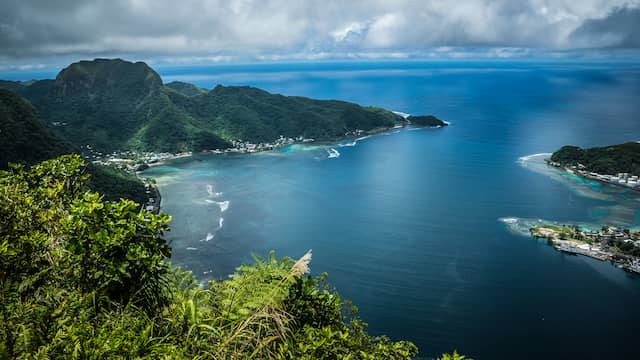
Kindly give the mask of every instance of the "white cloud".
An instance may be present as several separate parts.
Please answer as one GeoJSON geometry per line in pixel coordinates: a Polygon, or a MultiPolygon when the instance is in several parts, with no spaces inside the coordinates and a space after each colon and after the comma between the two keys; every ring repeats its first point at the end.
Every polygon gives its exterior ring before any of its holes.
{"type": "Polygon", "coordinates": [[[449,51],[451,57],[491,54],[496,57],[513,56],[527,56],[535,51],[513,51],[504,49],[547,49],[554,52],[562,52],[577,48],[609,46],[637,46],[631,39],[637,25],[625,23],[598,33],[599,26],[589,19],[603,19],[625,3],[630,8],[640,6],[640,0],[375,0],[317,0],[299,1],[277,0],[101,0],[90,1],[60,0],[50,1],[22,0],[0,3],[0,64],[17,63],[27,59],[62,57],[122,56],[136,58],[192,58],[231,61],[235,59],[274,61],[281,59],[307,59],[388,57],[441,56],[449,51]],[[589,34],[578,37],[571,35],[585,23],[591,24],[589,34]]]}
{"type": "Polygon", "coordinates": [[[342,28],[335,30],[330,33],[331,37],[337,42],[343,42],[354,36],[360,36],[367,29],[367,25],[357,22],[351,22],[346,26],[342,28]]]}

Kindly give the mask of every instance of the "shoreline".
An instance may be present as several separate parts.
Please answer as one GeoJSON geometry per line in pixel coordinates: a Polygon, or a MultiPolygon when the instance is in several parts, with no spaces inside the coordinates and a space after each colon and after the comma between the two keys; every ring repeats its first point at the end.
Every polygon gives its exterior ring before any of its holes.
{"type": "Polygon", "coordinates": [[[579,169],[576,167],[568,167],[558,163],[551,161],[550,158],[545,158],[544,160],[547,165],[551,167],[559,169],[565,172],[582,178],[596,181],[600,183],[618,187],[635,191],[640,193],[640,184],[627,185],[627,182],[623,183],[619,180],[611,179],[617,177],[610,175],[604,175],[593,172],[588,172],[584,170],[579,169]]]}
{"type": "MultiPolygon", "coordinates": [[[[251,149],[234,147],[222,150],[204,150],[197,152],[191,152],[175,154],[164,156],[161,160],[150,163],[144,163],[150,168],[164,165],[173,160],[191,157],[201,155],[246,155],[263,153],[284,148],[293,145],[300,145],[319,144],[331,146],[338,146],[338,142],[351,140],[356,141],[373,136],[387,133],[392,134],[397,130],[412,126],[416,128],[440,128],[438,127],[422,127],[409,124],[397,125],[392,127],[376,128],[358,133],[333,138],[316,140],[317,139],[310,139],[296,140],[276,145],[270,145],[266,148],[258,149],[251,149]]],[[[141,173],[147,169],[136,171],[136,173],[141,173]]]]}

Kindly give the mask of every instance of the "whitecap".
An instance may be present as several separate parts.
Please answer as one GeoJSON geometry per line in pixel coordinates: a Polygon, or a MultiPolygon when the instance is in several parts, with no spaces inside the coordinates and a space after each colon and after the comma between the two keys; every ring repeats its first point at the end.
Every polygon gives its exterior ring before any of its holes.
{"type": "Polygon", "coordinates": [[[220,210],[221,212],[225,212],[229,207],[230,203],[230,201],[220,201],[222,202],[217,202],[218,206],[219,204],[220,210]]]}
{"type": "Polygon", "coordinates": [[[219,223],[218,230],[222,228],[223,227],[224,219],[225,218],[220,217],[219,219],[219,223]]]}
{"type": "Polygon", "coordinates": [[[198,250],[197,248],[193,247],[188,247],[185,249],[191,251],[198,250]]]}
{"type": "MultiPolygon", "coordinates": [[[[200,242],[208,242],[212,240],[217,235],[214,233],[207,233],[207,236],[203,239],[200,240],[200,242]]],[[[218,230],[217,228],[216,231],[218,230]]]]}
{"type": "MultiPolygon", "coordinates": [[[[358,142],[366,139],[370,137],[371,137],[371,135],[367,135],[365,136],[359,137],[350,142],[338,144],[337,146],[340,147],[351,147],[356,146],[358,142]]],[[[384,135],[388,135],[388,133],[383,133],[384,135]]],[[[336,157],[338,156],[333,156],[336,157]]]]}
{"type": "Polygon", "coordinates": [[[537,154],[526,155],[528,156],[523,156],[518,158],[518,163],[519,163],[523,164],[532,159],[544,156],[546,157],[552,155],[552,153],[535,153],[537,154]]]}
{"type": "Polygon", "coordinates": [[[218,197],[222,195],[224,193],[220,192],[215,192],[213,186],[209,184],[206,185],[207,189],[207,192],[210,197],[218,197]]]}
{"type": "Polygon", "coordinates": [[[517,223],[518,221],[518,219],[513,217],[507,217],[505,218],[500,218],[499,221],[501,221],[505,223],[517,223]]]}
{"type": "Polygon", "coordinates": [[[327,149],[328,157],[329,158],[337,158],[341,155],[340,154],[336,149],[332,148],[328,150],[327,149]]]}

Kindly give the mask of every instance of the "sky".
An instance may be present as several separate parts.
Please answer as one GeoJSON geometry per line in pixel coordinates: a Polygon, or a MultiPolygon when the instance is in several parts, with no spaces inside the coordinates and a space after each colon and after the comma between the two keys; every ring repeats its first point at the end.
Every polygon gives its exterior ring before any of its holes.
{"type": "Polygon", "coordinates": [[[0,4],[0,70],[27,70],[98,57],[119,57],[159,64],[186,64],[250,62],[277,62],[334,60],[419,59],[599,58],[640,58],[640,0],[342,0],[72,0],[3,0],[0,4]]]}

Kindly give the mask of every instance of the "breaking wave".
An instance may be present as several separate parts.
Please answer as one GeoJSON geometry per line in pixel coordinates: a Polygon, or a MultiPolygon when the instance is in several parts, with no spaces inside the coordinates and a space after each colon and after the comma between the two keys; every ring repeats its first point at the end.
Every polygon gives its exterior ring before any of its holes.
{"type": "Polygon", "coordinates": [[[337,158],[341,155],[340,154],[336,149],[332,148],[328,150],[327,149],[328,157],[329,158],[337,158]]]}
{"type": "Polygon", "coordinates": [[[517,161],[518,163],[523,164],[533,159],[535,159],[541,157],[547,157],[552,155],[552,153],[536,153],[538,154],[533,154],[525,156],[519,157],[517,161]]]}
{"type": "Polygon", "coordinates": [[[202,242],[208,242],[214,239],[215,235],[214,233],[207,233],[206,237],[205,238],[200,240],[202,242]]]}
{"type": "Polygon", "coordinates": [[[209,184],[207,184],[207,192],[209,196],[214,197],[218,197],[222,195],[224,193],[220,192],[215,192],[213,186],[209,184]]]}
{"type": "Polygon", "coordinates": [[[225,212],[229,207],[230,203],[230,201],[220,201],[222,202],[217,202],[218,206],[219,204],[220,210],[221,212],[225,212]]]}

